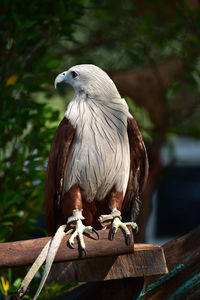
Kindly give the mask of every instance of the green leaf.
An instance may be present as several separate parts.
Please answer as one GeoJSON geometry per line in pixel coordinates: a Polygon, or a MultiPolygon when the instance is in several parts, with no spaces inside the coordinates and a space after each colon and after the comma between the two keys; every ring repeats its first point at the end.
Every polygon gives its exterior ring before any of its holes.
{"type": "Polygon", "coordinates": [[[18,289],[20,287],[22,280],[21,278],[18,278],[14,281],[13,286],[14,286],[18,289]]]}

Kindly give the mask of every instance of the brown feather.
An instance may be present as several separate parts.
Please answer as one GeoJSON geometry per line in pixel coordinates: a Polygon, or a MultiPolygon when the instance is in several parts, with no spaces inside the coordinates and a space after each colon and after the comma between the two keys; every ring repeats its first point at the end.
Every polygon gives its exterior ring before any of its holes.
{"type": "MultiPolygon", "coordinates": [[[[61,122],[56,132],[52,145],[49,158],[46,176],[45,195],[45,205],[48,231],[50,235],[54,234],[58,226],[66,222],[68,217],[71,215],[73,208],[83,209],[83,214],[85,218],[84,224],[92,225],[96,228],[100,228],[98,218],[101,214],[108,214],[110,210],[109,206],[111,194],[120,191],[111,190],[105,198],[100,201],[94,201],[88,204],[83,198],[83,206],[80,207],[80,200],[74,199],[73,195],[68,195],[74,191],[70,191],[62,196],[62,188],[64,172],[71,144],[75,133],[75,129],[65,117],[61,122]]],[[[147,179],[148,173],[148,162],[146,149],[136,122],[133,118],[128,118],[127,126],[130,148],[130,173],[128,185],[124,200],[122,206],[122,215],[123,219],[130,221],[133,210],[137,210],[138,205],[139,195],[142,191],[147,179]]],[[[121,203],[119,208],[117,209],[121,209],[121,203]]]]}
{"type": "Polygon", "coordinates": [[[60,201],[62,190],[62,180],[67,159],[69,152],[70,146],[74,136],[75,129],[70,123],[67,118],[64,117],[59,126],[54,137],[50,153],[46,175],[45,192],[45,206],[48,232],[51,236],[55,231],[59,222],[58,217],[60,201]]]}
{"type": "Polygon", "coordinates": [[[134,118],[128,118],[127,127],[128,134],[130,147],[130,175],[125,197],[123,202],[122,211],[122,215],[123,219],[130,221],[133,211],[137,214],[139,210],[139,202],[140,204],[139,196],[143,190],[147,180],[148,176],[148,167],[149,169],[147,154],[145,146],[140,132],[137,124],[134,118]]]}

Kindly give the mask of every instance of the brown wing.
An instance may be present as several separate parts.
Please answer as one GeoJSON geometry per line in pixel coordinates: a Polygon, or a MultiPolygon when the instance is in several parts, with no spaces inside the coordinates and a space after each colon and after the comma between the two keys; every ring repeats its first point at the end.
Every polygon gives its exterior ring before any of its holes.
{"type": "Polygon", "coordinates": [[[71,143],[75,132],[75,128],[71,125],[67,118],[64,117],[59,126],[54,137],[50,153],[46,175],[45,192],[45,206],[47,223],[47,227],[49,235],[53,235],[57,227],[58,220],[59,216],[59,207],[62,188],[63,175],[68,156],[71,143]]]}
{"type": "Polygon", "coordinates": [[[127,127],[128,134],[130,147],[130,173],[128,185],[122,208],[122,213],[123,219],[127,220],[131,219],[133,214],[138,213],[139,207],[139,202],[140,204],[139,197],[140,193],[142,192],[147,180],[148,174],[148,161],[146,149],[140,132],[136,122],[134,118],[128,118],[128,122],[127,127]]]}

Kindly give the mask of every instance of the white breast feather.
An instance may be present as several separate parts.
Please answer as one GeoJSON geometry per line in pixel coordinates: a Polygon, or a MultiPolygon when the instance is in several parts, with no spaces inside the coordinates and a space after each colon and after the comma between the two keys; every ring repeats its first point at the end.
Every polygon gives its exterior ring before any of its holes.
{"type": "Polygon", "coordinates": [[[87,201],[91,201],[94,199],[103,199],[110,190],[115,187],[116,191],[121,191],[125,194],[129,177],[130,165],[130,154],[128,137],[127,132],[127,118],[129,114],[127,105],[124,99],[113,99],[112,101],[106,102],[85,98],[85,95],[77,95],[69,104],[65,115],[76,129],[75,137],[71,149],[65,171],[64,192],[68,191],[74,184],[78,184],[82,190],[87,201]]]}

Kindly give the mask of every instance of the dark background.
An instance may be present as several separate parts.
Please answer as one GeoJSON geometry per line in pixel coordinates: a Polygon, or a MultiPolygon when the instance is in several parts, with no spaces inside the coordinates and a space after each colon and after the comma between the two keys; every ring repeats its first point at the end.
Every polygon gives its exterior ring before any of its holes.
{"type": "MultiPolygon", "coordinates": [[[[156,228],[154,233],[158,238],[179,236],[199,224],[200,183],[199,156],[196,165],[188,161],[186,165],[177,166],[178,157],[174,158],[175,147],[170,142],[171,138],[187,137],[200,140],[200,56],[200,6],[197,0],[188,1],[130,0],[93,1],[87,0],[49,1],[2,0],[0,12],[0,33],[1,37],[0,50],[0,108],[1,112],[0,129],[0,242],[27,239],[36,234],[45,235],[43,198],[45,173],[51,142],[57,126],[63,115],[69,101],[72,97],[71,89],[54,90],[53,82],[57,74],[75,64],[84,63],[93,63],[107,71],[114,81],[122,96],[126,98],[131,112],[137,120],[148,150],[150,165],[150,176],[142,198],[142,209],[137,221],[140,229],[136,241],[145,242],[145,232],[149,216],[154,206],[151,201],[152,195],[157,191],[155,222],[156,228]],[[161,154],[163,147],[171,154],[168,163],[164,163],[161,154]]],[[[25,270],[6,270],[1,274],[9,281],[10,287],[8,293],[15,291],[25,273],[25,270]]],[[[46,285],[40,299],[49,299],[59,293],[68,286],[46,285]]],[[[1,299],[6,299],[6,293],[1,281],[0,285],[1,299]]],[[[191,161],[194,158],[191,151],[191,161]]]]}

